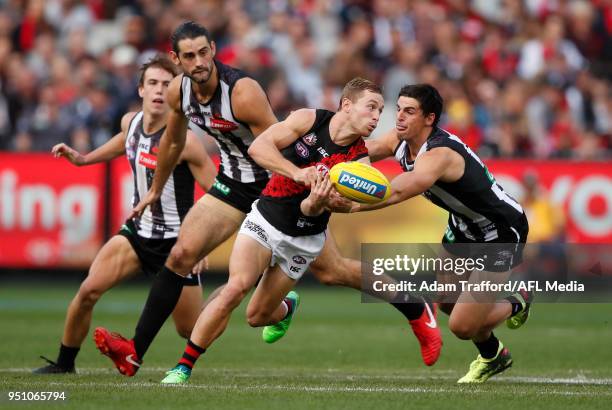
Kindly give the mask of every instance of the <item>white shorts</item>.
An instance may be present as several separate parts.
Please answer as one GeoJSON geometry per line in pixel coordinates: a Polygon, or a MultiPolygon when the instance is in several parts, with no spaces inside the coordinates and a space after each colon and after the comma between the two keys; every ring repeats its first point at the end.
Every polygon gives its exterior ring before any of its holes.
{"type": "Polygon", "coordinates": [[[272,252],[270,267],[274,266],[278,264],[285,274],[295,280],[299,280],[313,260],[321,253],[325,242],[325,232],[313,235],[295,237],[285,234],[274,227],[263,217],[257,208],[257,200],[253,205],[251,210],[247,215],[239,231],[239,234],[244,234],[256,240],[263,246],[271,250],[272,252]]]}

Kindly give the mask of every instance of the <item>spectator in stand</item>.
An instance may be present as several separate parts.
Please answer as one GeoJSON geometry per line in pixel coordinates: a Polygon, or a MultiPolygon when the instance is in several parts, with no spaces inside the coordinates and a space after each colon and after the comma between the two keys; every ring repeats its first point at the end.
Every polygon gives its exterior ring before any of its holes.
{"type": "Polygon", "coordinates": [[[111,103],[112,99],[111,95],[112,91],[110,83],[103,78],[99,78],[86,92],[75,104],[76,115],[79,132],[79,136],[78,144],[70,144],[80,146],[87,145],[90,150],[98,147],[102,145],[112,137],[114,128],[114,121],[118,117],[116,112],[117,106],[111,103]],[[87,140],[87,144],[83,144],[83,140],[87,140]]]}
{"type": "Polygon", "coordinates": [[[479,152],[483,140],[481,128],[475,123],[472,107],[465,97],[452,99],[448,103],[447,113],[448,117],[447,121],[446,130],[461,137],[465,144],[469,146],[474,152],[479,152]]]}
{"type": "Polygon", "coordinates": [[[566,69],[568,75],[581,69],[584,65],[584,61],[582,56],[575,45],[564,37],[565,25],[563,19],[557,15],[552,15],[547,18],[545,22],[539,38],[533,39],[526,42],[522,48],[518,69],[519,74],[526,79],[533,79],[539,75],[546,75],[549,70],[551,64],[558,69],[566,69]]]}
{"type": "Polygon", "coordinates": [[[58,101],[56,88],[53,85],[49,84],[43,86],[40,90],[40,96],[39,103],[34,110],[25,112],[19,119],[17,125],[18,134],[15,140],[15,150],[23,152],[28,151],[42,151],[49,150],[55,145],[64,142],[68,142],[73,130],[73,124],[68,113],[62,108],[58,101]]]}
{"type": "Polygon", "coordinates": [[[34,144],[17,144],[17,121],[42,106],[40,87],[52,83],[63,109],[78,113],[70,118],[81,147],[98,146],[117,131],[120,113],[138,102],[137,96],[131,94],[137,66],[152,50],[169,51],[169,34],[183,19],[194,19],[205,25],[216,40],[219,59],[240,67],[264,86],[280,118],[296,108],[322,106],[333,109],[339,87],[358,75],[385,84],[386,109],[381,118],[381,129],[392,127],[395,98],[400,83],[430,83],[440,89],[452,108],[441,120],[441,127],[459,127],[482,156],[610,159],[612,155],[612,6],[611,0],[470,0],[410,0],[297,0],[293,1],[151,0],[111,1],[91,0],[25,0],[4,2],[0,15],[0,148],[38,146],[34,144]],[[110,106],[92,111],[102,100],[110,106]],[[106,82],[105,91],[100,93],[100,82],[106,82]]]}

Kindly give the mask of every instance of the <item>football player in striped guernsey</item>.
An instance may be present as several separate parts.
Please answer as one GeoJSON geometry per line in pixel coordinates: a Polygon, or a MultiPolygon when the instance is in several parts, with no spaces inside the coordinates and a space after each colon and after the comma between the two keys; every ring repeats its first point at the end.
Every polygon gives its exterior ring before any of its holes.
{"type": "MultiPolygon", "coordinates": [[[[115,235],[100,249],[91,266],[88,274],[68,308],[58,357],[55,362],[47,359],[49,364],[34,371],[39,374],[75,372],[75,359],[82,343],[89,331],[93,309],[96,303],[105,292],[124,280],[142,272],[148,275],[155,275],[163,265],[168,254],[176,241],[181,222],[194,201],[194,180],[205,190],[210,189],[216,174],[216,170],[203,145],[193,133],[188,132],[185,147],[181,152],[160,197],[152,207],[140,216],[128,219],[119,232],[115,235]]],[[[158,56],[142,66],[138,90],[142,100],[142,111],[126,113],[121,120],[121,131],[101,147],[85,155],[64,144],[57,144],[51,151],[57,158],[62,157],[78,167],[109,161],[126,154],[134,179],[134,190],[133,205],[148,191],[155,171],[159,142],[166,125],[169,109],[167,102],[168,86],[177,72],[176,66],[166,57],[158,56]]],[[[190,275],[184,279],[184,287],[172,314],[178,334],[188,339],[203,304],[199,274],[190,275]]],[[[132,366],[139,365],[134,357],[132,366]]]]}
{"type": "MultiPolygon", "coordinates": [[[[352,211],[363,211],[383,208],[422,194],[433,203],[449,212],[448,226],[442,240],[443,247],[448,254],[460,257],[484,258],[482,269],[472,273],[473,279],[482,278],[503,281],[507,279],[511,270],[522,262],[522,251],[528,235],[528,222],[522,207],[504,191],[477,155],[456,136],[438,127],[443,101],[437,90],[429,84],[403,86],[398,98],[395,129],[377,139],[366,142],[372,161],[393,156],[400,162],[404,172],[391,181],[391,195],[385,202],[371,205],[355,204],[352,211]],[[470,255],[464,254],[469,245],[470,255]]],[[[480,383],[512,366],[512,359],[508,350],[491,331],[505,320],[509,328],[518,328],[528,319],[531,297],[525,293],[516,293],[496,304],[494,294],[481,293],[475,300],[469,292],[463,292],[450,302],[441,304],[441,309],[450,315],[449,328],[460,339],[473,341],[480,353],[465,376],[458,383],[480,383]]],[[[451,277],[459,278],[451,272],[451,277]]]]}

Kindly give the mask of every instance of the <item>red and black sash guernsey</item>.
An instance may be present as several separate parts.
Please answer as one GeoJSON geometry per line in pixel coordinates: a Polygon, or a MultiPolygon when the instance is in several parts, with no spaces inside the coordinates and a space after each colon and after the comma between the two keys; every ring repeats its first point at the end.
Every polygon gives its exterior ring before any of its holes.
{"type": "MultiPolygon", "coordinates": [[[[274,173],[263,192],[257,205],[259,210],[266,220],[283,233],[292,236],[314,235],[325,231],[331,214],[327,211],[317,217],[311,217],[303,215],[300,209],[301,202],[308,196],[310,191],[308,187],[301,185],[291,179],[274,173]]],[[[310,130],[290,145],[281,151],[285,158],[301,168],[312,166],[317,166],[320,172],[326,172],[338,163],[357,160],[368,155],[364,140],[360,137],[350,145],[342,146],[335,144],[330,137],[329,128],[330,121],[335,112],[319,109],[316,112],[316,119],[310,130]]]]}

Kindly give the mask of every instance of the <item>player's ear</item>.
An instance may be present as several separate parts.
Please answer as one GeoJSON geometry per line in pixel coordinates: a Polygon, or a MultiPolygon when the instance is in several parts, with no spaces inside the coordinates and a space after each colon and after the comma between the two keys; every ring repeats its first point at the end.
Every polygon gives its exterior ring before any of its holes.
{"type": "Polygon", "coordinates": [[[174,51],[170,51],[170,57],[173,63],[178,66],[179,64],[180,66],[180,61],[178,56],[176,52],[174,51]]]}
{"type": "Polygon", "coordinates": [[[341,102],[341,111],[346,112],[344,113],[349,113],[350,109],[352,105],[352,101],[348,98],[344,97],[341,102]]]}
{"type": "Polygon", "coordinates": [[[215,42],[211,40],[210,43],[211,53],[213,58],[215,57],[216,53],[216,44],[215,42]]]}
{"type": "Polygon", "coordinates": [[[433,124],[436,118],[435,113],[429,113],[429,114],[425,116],[425,124],[428,126],[433,126],[433,124]]]}
{"type": "Polygon", "coordinates": [[[138,88],[138,93],[140,98],[143,98],[144,91],[144,87],[143,85],[139,85],[138,88]]]}

